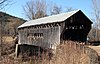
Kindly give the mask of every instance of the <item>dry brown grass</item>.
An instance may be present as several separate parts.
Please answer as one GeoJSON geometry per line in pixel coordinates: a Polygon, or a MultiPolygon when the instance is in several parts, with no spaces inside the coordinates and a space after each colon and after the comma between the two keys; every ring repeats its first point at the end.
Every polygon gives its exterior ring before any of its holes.
{"type": "Polygon", "coordinates": [[[100,46],[89,46],[89,47],[97,52],[100,57],[100,46]]]}
{"type": "MultiPolygon", "coordinates": [[[[65,41],[64,43],[56,47],[58,48],[54,51],[56,52],[52,58],[50,59],[47,52],[47,54],[43,54],[40,58],[40,56],[36,57],[34,56],[30,58],[19,58],[15,59],[11,57],[6,57],[8,58],[4,57],[3,58],[0,64],[2,63],[3,64],[89,64],[90,62],[90,56],[89,58],[88,53],[87,55],[84,48],[84,44],[80,44],[77,42],[69,41],[65,41]]],[[[87,53],[89,52],[92,53],[90,51],[87,51],[87,53]]],[[[94,63],[97,64],[99,63],[94,63]]]]}
{"type": "Polygon", "coordinates": [[[67,41],[69,42],[66,41],[65,43],[59,46],[58,47],[56,51],[56,54],[54,60],[51,61],[55,62],[52,64],[90,64],[88,63],[89,59],[87,55],[83,53],[83,49],[85,48],[80,49],[80,45],[81,46],[78,42],[67,41]],[[79,44],[76,44],[77,43],[79,44]]]}
{"type": "Polygon", "coordinates": [[[3,36],[3,40],[2,38],[3,44],[11,44],[13,42],[13,38],[10,36],[3,36]]]}

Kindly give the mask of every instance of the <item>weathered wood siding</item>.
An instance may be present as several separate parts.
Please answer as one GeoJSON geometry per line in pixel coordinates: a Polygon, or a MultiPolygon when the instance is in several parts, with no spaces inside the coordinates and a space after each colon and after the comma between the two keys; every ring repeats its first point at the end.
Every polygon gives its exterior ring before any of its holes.
{"type": "Polygon", "coordinates": [[[39,46],[48,48],[52,48],[55,49],[55,48],[59,43],[60,45],[60,26],[53,26],[55,27],[51,27],[39,28],[26,28],[19,30],[19,44],[26,44],[39,46]]]}

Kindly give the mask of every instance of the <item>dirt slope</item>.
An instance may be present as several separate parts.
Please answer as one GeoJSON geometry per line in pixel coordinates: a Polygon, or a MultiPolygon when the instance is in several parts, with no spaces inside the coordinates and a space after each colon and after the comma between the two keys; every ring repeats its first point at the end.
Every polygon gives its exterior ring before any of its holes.
{"type": "Polygon", "coordinates": [[[97,52],[100,57],[100,46],[89,46],[89,47],[97,52]]]}

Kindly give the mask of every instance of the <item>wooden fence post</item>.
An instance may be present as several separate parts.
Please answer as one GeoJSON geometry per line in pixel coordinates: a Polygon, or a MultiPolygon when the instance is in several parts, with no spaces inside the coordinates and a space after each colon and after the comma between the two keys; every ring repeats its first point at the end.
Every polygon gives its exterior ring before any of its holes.
{"type": "Polygon", "coordinates": [[[16,44],[15,53],[16,56],[15,57],[19,56],[18,55],[18,44],[16,44]]]}

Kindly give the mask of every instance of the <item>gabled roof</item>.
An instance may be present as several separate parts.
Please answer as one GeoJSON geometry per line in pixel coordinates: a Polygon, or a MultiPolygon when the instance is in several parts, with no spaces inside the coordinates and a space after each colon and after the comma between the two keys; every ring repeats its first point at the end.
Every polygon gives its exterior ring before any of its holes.
{"type": "Polygon", "coordinates": [[[74,10],[76,11],[66,12],[68,13],[63,13],[59,14],[46,17],[45,17],[38,19],[28,21],[18,27],[19,28],[31,26],[36,25],[44,24],[57,22],[61,22],[67,19],[76,13],[82,10],[74,10]]]}

